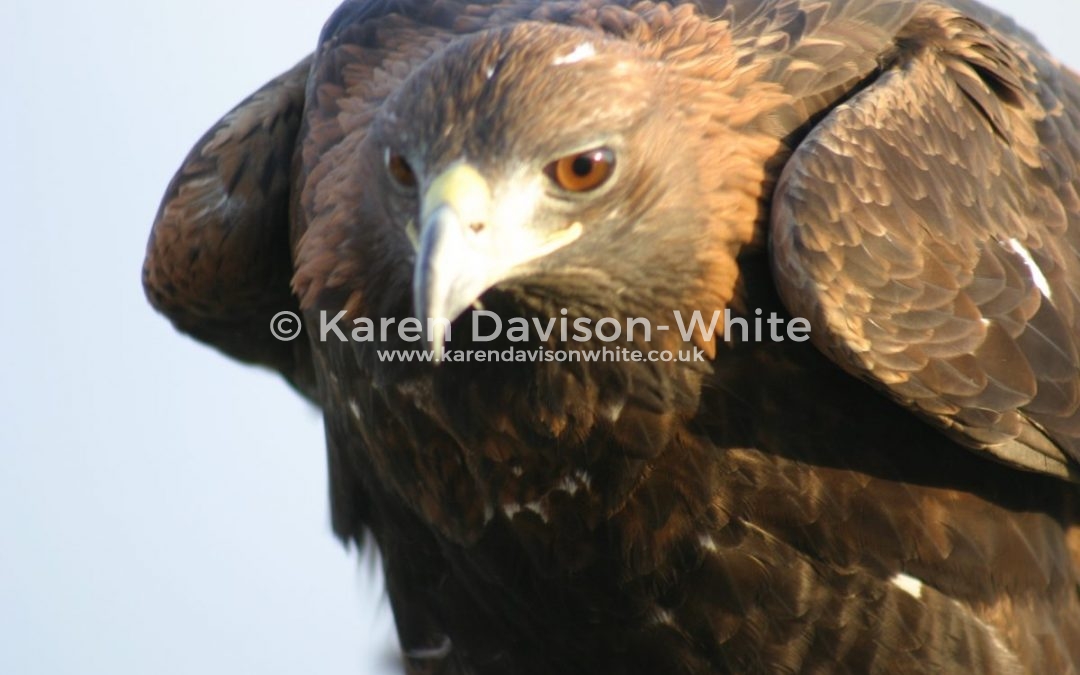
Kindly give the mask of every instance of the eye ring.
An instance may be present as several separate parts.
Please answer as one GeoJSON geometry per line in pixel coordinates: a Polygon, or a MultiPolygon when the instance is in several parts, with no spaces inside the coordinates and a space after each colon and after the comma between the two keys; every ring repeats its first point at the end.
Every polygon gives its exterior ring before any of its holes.
{"type": "Polygon", "coordinates": [[[387,172],[393,181],[403,188],[412,189],[416,187],[417,183],[417,178],[411,166],[402,154],[391,150],[387,148],[384,154],[384,162],[387,172]]]}
{"type": "Polygon", "coordinates": [[[599,147],[565,156],[554,161],[545,167],[544,171],[555,184],[565,191],[579,193],[595,190],[607,181],[615,170],[615,153],[608,147],[599,147]]]}

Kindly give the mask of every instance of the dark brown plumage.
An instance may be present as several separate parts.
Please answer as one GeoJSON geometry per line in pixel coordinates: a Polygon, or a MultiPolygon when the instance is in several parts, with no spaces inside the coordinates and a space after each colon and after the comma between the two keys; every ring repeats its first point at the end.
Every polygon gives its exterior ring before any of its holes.
{"type": "MultiPolygon", "coordinates": [[[[315,54],[238,106],[197,144],[166,194],[149,246],[143,278],[151,301],[181,329],[244,361],[275,367],[325,412],[335,531],[349,540],[371,533],[385,559],[388,588],[409,670],[418,673],[1080,673],[1080,545],[1075,482],[1080,445],[1080,81],[1005,18],[966,0],[736,0],[679,4],[514,0],[498,3],[347,1],[328,22],[315,54]],[[812,342],[709,338],[659,331],[632,348],[705,352],[703,362],[409,362],[380,360],[377,349],[506,349],[511,341],[471,342],[469,320],[479,306],[504,318],[643,318],[674,327],[673,311],[808,317],[812,342]],[[436,334],[425,342],[320,340],[320,311],[345,319],[455,319],[452,340],[436,334]],[[284,309],[304,312],[306,338],[280,343],[269,334],[270,317],[284,309]]],[[[595,352],[604,344],[534,337],[527,346],[595,352]]]]}

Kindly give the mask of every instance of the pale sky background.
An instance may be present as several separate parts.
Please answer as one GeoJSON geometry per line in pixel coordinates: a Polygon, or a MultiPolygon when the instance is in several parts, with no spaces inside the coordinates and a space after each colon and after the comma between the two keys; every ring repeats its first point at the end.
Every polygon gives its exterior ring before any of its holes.
{"type": "MultiPolygon", "coordinates": [[[[0,241],[6,253],[0,267],[0,638],[0,674],[82,675],[263,673],[376,674],[393,648],[391,623],[373,563],[343,549],[330,533],[322,431],[319,416],[271,373],[239,366],[175,332],[144,301],[139,274],[146,238],[164,187],[194,141],[232,105],[309,52],[335,1],[169,0],[151,3],[7,0],[0,4],[0,136],[7,161],[0,163],[0,241]]],[[[1080,3],[1073,0],[998,0],[992,4],[1017,18],[1065,62],[1080,67],[1080,3]]]]}

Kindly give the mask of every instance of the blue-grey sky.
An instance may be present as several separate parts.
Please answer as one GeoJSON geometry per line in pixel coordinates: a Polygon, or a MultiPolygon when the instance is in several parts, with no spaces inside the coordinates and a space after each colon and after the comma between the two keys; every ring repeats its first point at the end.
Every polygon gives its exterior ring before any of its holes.
{"type": "MultiPolygon", "coordinates": [[[[325,0],[269,4],[259,0],[163,0],[152,3],[11,0],[1,5],[0,138],[8,160],[0,164],[0,241],[7,252],[0,267],[0,353],[4,358],[0,379],[0,672],[15,675],[124,675],[138,673],[376,673],[391,644],[391,626],[372,563],[344,550],[330,534],[322,432],[319,416],[270,373],[239,366],[176,333],[144,303],[139,276],[145,240],[164,187],[193,142],[232,105],[308,52],[336,1],[325,0]]],[[[1070,0],[997,0],[992,4],[1017,18],[1065,62],[1080,67],[1080,4],[1070,0]]]]}

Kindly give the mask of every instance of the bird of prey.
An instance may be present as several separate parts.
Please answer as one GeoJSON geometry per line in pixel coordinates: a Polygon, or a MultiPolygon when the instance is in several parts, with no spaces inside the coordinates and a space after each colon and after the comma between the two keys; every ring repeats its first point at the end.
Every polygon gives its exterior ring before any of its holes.
{"type": "Polygon", "coordinates": [[[238,359],[274,368],[325,413],[334,529],[345,540],[372,540],[385,559],[387,588],[409,673],[473,674],[927,673],[1062,674],[1080,671],[1080,80],[1010,20],[969,0],[348,0],[330,17],[312,55],[234,108],[197,143],[167,190],[150,239],[142,278],[150,300],[176,327],[238,359]],[[301,339],[275,340],[270,320],[290,310],[303,318],[301,339]],[[808,335],[745,330],[766,317],[808,327],[808,335]],[[724,314],[716,330],[675,330],[692,313],[724,314]],[[653,331],[623,332],[619,351],[600,332],[601,319],[653,331]],[[459,358],[487,350],[550,356],[518,360],[459,358]],[[552,330],[475,332],[478,320],[552,330]],[[592,321],[597,331],[565,337],[562,322],[592,321]],[[366,325],[391,328],[372,339],[354,332],[366,325]]]}

